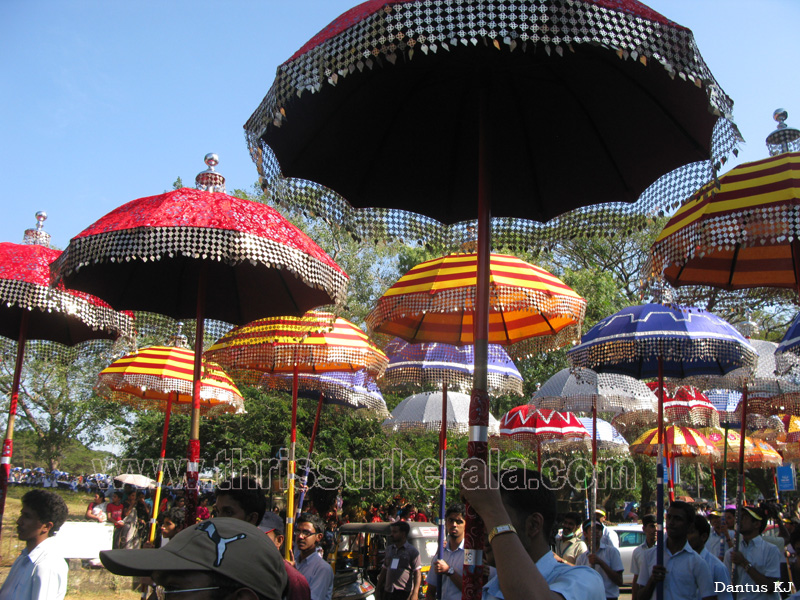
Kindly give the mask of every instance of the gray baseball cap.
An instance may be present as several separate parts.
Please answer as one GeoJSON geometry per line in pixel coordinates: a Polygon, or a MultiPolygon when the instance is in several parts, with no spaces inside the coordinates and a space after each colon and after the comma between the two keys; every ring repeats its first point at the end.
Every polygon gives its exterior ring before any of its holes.
{"type": "Polygon", "coordinates": [[[279,600],[283,597],[288,582],[283,561],[274,544],[263,532],[253,525],[238,519],[220,517],[204,521],[180,532],[163,549],[113,550],[100,552],[101,563],[111,572],[119,575],[146,576],[155,571],[208,571],[217,573],[241,584],[270,599],[279,600]]]}

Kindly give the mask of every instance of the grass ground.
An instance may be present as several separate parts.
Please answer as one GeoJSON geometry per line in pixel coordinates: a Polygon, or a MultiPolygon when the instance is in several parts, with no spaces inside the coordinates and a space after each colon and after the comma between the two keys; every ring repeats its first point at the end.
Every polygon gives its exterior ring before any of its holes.
{"type": "MultiPolygon", "coordinates": [[[[2,524],[2,536],[0,540],[0,583],[4,581],[10,567],[24,546],[16,537],[16,523],[21,507],[21,496],[31,488],[21,486],[11,486],[8,492],[2,524]]],[[[141,597],[138,592],[126,590],[110,590],[99,592],[70,589],[66,597],[67,600],[103,600],[107,599],[120,600],[137,600],[141,597]]],[[[84,520],[87,506],[93,498],[87,493],[58,490],[53,490],[63,497],[69,510],[69,520],[84,520]]]]}

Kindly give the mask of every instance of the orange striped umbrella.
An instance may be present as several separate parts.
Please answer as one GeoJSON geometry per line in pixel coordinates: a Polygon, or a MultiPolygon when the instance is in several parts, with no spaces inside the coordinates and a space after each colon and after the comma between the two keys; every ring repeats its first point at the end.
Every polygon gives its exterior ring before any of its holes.
{"type": "MultiPolygon", "coordinates": [[[[163,467],[171,413],[176,412],[191,414],[193,409],[194,365],[195,351],[177,346],[152,346],[117,360],[99,374],[95,390],[100,395],[114,401],[141,409],[154,409],[165,413],[153,513],[151,517],[149,541],[154,541],[163,477],[163,467]]],[[[226,413],[244,413],[243,398],[231,379],[217,364],[203,359],[201,363],[201,376],[199,384],[200,413],[210,416],[226,413]]],[[[181,337],[180,329],[174,339],[180,344],[181,337]]]]}
{"type": "MultiPolygon", "coordinates": [[[[290,479],[294,478],[295,471],[296,427],[298,380],[300,373],[320,373],[336,371],[353,372],[363,369],[378,378],[388,365],[388,357],[371,343],[366,333],[347,320],[321,311],[310,311],[300,318],[286,317],[262,319],[234,329],[220,339],[204,355],[223,364],[236,380],[256,386],[265,374],[293,373],[291,436],[288,465],[290,479]],[[310,328],[300,321],[311,318],[332,323],[328,328],[310,328]],[[298,333],[304,334],[299,340],[298,333]]],[[[285,558],[291,557],[293,522],[287,522],[285,558]]],[[[289,485],[287,501],[287,515],[294,515],[294,485],[289,485]]],[[[320,398],[310,445],[312,447],[319,420],[322,399],[320,398]]]]}
{"type": "MultiPolygon", "coordinates": [[[[692,428],[680,426],[666,426],[664,430],[664,442],[667,448],[665,454],[672,458],[709,457],[716,458],[718,453],[713,443],[703,434],[692,428]]],[[[644,433],[629,446],[630,454],[641,454],[654,457],[658,456],[658,445],[657,441],[658,429],[654,428],[644,433]]]]}
{"type": "MultiPolygon", "coordinates": [[[[117,360],[100,372],[95,389],[99,395],[114,401],[141,409],[154,409],[165,413],[171,396],[172,412],[190,413],[192,402],[193,371],[194,351],[186,348],[163,346],[152,346],[117,360]]],[[[202,362],[201,397],[201,413],[210,416],[225,413],[236,413],[244,411],[243,398],[231,379],[218,364],[206,360],[202,362]]]]}
{"type": "Polygon", "coordinates": [[[800,153],[790,152],[765,159],[740,165],[719,178],[719,187],[712,181],[699,190],[674,214],[658,237],[652,248],[653,274],[662,274],[673,285],[707,285],[728,290],[766,286],[798,289],[800,267],[800,218],[797,211],[800,204],[800,153]]]}
{"type": "MultiPolygon", "coordinates": [[[[372,330],[399,337],[412,343],[433,342],[461,345],[473,343],[473,319],[476,301],[477,254],[448,255],[421,263],[400,278],[381,298],[366,320],[372,330]]],[[[492,254],[490,269],[490,302],[489,343],[510,346],[509,353],[515,356],[523,356],[560,347],[580,337],[580,327],[584,317],[586,301],[559,279],[543,269],[510,255],[492,254]]]]}
{"type": "Polygon", "coordinates": [[[366,333],[347,320],[322,311],[311,311],[302,317],[282,317],[262,319],[233,329],[220,339],[205,352],[204,356],[219,363],[230,373],[234,380],[251,385],[258,385],[264,373],[293,373],[296,366],[299,373],[318,373],[336,371],[352,372],[364,369],[377,378],[382,374],[388,363],[386,355],[372,343],[366,333]],[[308,327],[308,317],[315,317],[318,323],[331,323],[327,328],[308,327]]]}

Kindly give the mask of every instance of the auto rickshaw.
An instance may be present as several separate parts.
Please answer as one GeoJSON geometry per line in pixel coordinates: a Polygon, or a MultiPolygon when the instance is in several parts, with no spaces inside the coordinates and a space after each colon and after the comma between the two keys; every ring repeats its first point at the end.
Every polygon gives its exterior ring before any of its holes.
{"type": "MultiPolygon", "coordinates": [[[[390,522],[378,522],[376,523],[350,523],[342,525],[337,532],[334,544],[327,557],[334,570],[334,583],[332,600],[374,600],[376,584],[384,561],[386,548],[391,542],[390,522]]],[[[419,551],[422,565],[422,584],[420,590],[420,598],[424,598],[427,587],[427,575],[432,561],[437,554],[438,540],[438,528],[430,523],[409,522],[410,528],[408,542],[419,551]]]]}

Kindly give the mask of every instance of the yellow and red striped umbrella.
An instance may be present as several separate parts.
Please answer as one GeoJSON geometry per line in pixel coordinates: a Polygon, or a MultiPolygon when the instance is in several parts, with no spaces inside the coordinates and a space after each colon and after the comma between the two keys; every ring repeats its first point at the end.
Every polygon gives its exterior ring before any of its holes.
{"type": "Polygon", "coordinates": [[[782,154],[762,160],[740,165],[719,178],[719,187],[713,181],[699,190],[674,214],[658,237],[652,248],[653,274],[663,274],[672,285],[708,285],[729,290],[764,286],[798,289],[800,267],[800,221],[797,210],[800,203],[800,152],[782,154]]]}
{"type": "Polygon", "coordinates": [[[388,363],[386,355],[372,343],[366,333],[344,318],[320,311],[311,311],[301,318],[285,317],[262,319],[234,329],[218,340],[203,356],[224,366],[236,381],[257,385],[265,373],[292,373],[296,365],[299,373],[319,373],[335,371],[353,372],[364,369],[377,378],[382,374],[388,363]],[[328,328],[308,327],[308,316],[316,317],[319,323],[332,323],[328,328]]]}
{"type": "MultiPolygon", "coordinates": [[[[412,343],[433,342],[461,345],[473,343],[473,318],[476,302],[477,254],[448,255],[421,263],[404,275],[383,295],[367,318],[367,324],[372,330],[399,337],[412,343]]],[[[543,269],[510,255],[492,254],[490,270],[490,304],[489,343],[510,346],[507,351],[515,356],[523,356],[560,347],[580,337],[580,327],[584,317],[586,301],[559,279],[543,269]]]]}
{"type": "MultiPolygon", "coordinates": [[[[778,466],[783,462],[780,454],[766,442],[746,436],[744,440],[744,460],[745,468],[769,468],[778,466]]],[[[700,431],[713,443],[721,457],[727,456],[727,465],[731,467],[739,464],[741,437],[739,431],[727,430],[727,455],[725,451],[725,429],[718,427],[708,427],[700,431]]]]}
{"type": "MultiPolygon", "coordinates": [[[[100,372],[95,389],[98,394],[108,399],[141,409],[154,409],[165,413],[172,394],[172,412],[183,412],[188,414],[191,410],[192,398],[194,350],[169,346],[152,346],[117,360],[100,372]]],[[[212,416],[217,414],[244,412],[243,398],[231,379],[218,364],[203,359],[200,396],[201,400],[201,414],[212,416]]]]}
{"type": "MultiPolygon", "coordinates": [[[[665,455],[671,458],[710,457],[717,458],[717,451],[713,443],[701,433],[694,429],[682,426],[666,426],[664,430],[664,443],[666,448],[665,455]]],[[[654,457],[658,456],[658,429],[654,428],[644,433],[629,446],[630,454],[641,454],[654,457]]]]}

